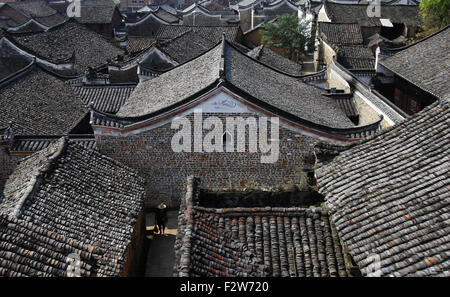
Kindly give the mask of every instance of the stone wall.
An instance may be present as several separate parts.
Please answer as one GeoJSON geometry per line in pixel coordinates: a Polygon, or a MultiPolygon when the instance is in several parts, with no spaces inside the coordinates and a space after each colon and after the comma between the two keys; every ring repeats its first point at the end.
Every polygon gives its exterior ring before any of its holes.
{"type": "MultiPolygon", "coordinates": [[[[172,137],[178,130],[172,130],[170,122],[155,128],[132,135],[124,136],[116,136],[97,134],[97,145],[101,153],[114,158],[128,166],[137,169],[147,182],[147,196],[146,207],[153,207],[162,201],[166,202],[170,208],[178,208],[181,195],[185,192],[185,182],[187,176],[192,175],[201,178],[203,184],[210,189],[217,189],[230,188],[241,189],[246,187],[267,185],[276,186],[291,183],[297,184],[302,182],[302,170],[307,169],[312,169],[315,161],[313,151],[314,138],[288,129],[280,123],[279,136],[279,158],[277,162],[265,164],[261,163],[262,152],[250,153],[248,145],[248,126],[246,130],[246,141],[245,152],[174,152],[171,146],[172,137]]],[[[240,116],[246,118],[254,114],[243,114],[203,113],[203,120],[208,116],[216,116],[220,118],[225,128],[225,117],[233,117],[240,116]]],[[[193,114],[186,116],[190,121],[193,128],[193,114]]],[[[208,131],[203,131],[203,135],[207,135],[208,131]]]]}

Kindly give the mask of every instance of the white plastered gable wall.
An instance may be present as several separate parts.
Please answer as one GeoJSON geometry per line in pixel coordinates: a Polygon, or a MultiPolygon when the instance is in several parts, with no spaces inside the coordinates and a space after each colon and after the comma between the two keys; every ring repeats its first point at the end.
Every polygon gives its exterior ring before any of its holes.
{"type": "Polygon", "coordinates": [[[318,17],[318,22],[331,22],[331,19],[327,16],[326,12],[325,7],[323,4],[322,7],[319,12],[318,17]]]}

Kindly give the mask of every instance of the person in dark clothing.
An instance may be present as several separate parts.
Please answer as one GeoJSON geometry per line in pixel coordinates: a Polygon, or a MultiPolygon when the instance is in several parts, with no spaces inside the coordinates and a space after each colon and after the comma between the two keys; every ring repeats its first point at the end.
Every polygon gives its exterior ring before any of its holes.
{"type": "Polygon", "coordinates": [[[156,218],[156,223],[158,227],[160,234],[165,235],[165,228],[168,220],[167,211],[167,206],[163,203],[162,203],[157,206],[155,220],[156,218]]]}

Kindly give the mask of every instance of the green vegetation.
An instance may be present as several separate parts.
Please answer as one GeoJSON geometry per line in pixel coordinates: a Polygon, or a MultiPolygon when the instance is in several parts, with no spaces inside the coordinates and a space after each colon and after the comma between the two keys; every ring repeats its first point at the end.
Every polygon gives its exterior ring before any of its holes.
{"type": "Polygon", "coordinates": [[[304,15],[300,18],[297,17],[297,13],[285,14],[280,16],[276,21],[277,22],[263,24],[264,31],[262,33],[262,42],[268,46],[283,49],[285,56],[292,60],[298,62],[300,56],[305,53],[305,46],[310,42],[311,38],[310,21],[306,19],[306,15],[304,15]]]}
{"type": "Polygon", "coordinates": [[[422,29],[423,31],[417,34],[417,38],[423,38],[433,33],[450,24],[450,0],[422,0],[419,7],[420,11],[419,13],[422,18],[423,24],[422,29]]]}

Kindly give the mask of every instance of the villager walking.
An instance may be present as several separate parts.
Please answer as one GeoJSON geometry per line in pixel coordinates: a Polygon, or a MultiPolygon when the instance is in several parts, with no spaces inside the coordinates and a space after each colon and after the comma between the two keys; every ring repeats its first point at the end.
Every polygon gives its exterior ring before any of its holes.
{"type": "Polygon", "coordinates": [[[167,235],[166,234],[165,232],[166,224],[168,221],[167,211],[167,207],[166,204],[162,203],[161,203],[157,206],[155,218],[157,227],[158,227],[159,233],[163,235],[167,235]]]}

